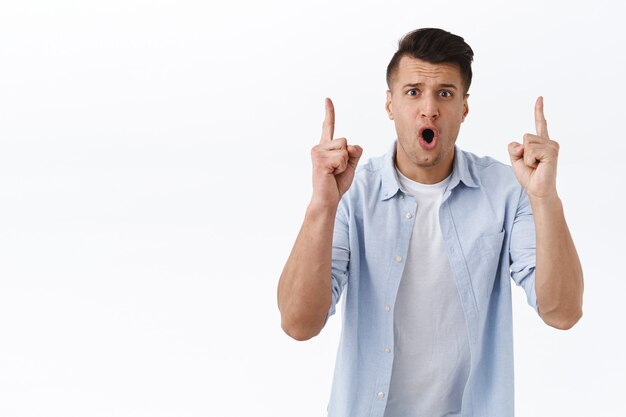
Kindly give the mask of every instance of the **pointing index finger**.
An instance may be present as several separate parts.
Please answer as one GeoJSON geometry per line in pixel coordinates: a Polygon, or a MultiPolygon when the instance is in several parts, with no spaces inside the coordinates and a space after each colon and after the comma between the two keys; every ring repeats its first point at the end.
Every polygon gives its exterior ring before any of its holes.
{"type": "Polygon", "coordinates": [[[544,107],[543,98],[541,95],[537,100],[535,106],[535,121],[537,137],[538,136],[549,140],[549,136],[547,126],[547,122],[544,115],[544,107]]]}
{"type": "Polygon", "coordinates": [[[322,127],[322,133],[320,143],[328,142],[332,141],[334,133],[335,119],[335,115],[334,106],[330,98],[325,98],[325,116],[324,121],[322,127]]]}

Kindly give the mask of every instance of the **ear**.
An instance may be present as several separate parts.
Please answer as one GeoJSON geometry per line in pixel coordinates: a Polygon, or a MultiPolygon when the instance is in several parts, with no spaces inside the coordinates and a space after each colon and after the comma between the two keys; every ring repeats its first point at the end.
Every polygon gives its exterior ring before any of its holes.
{"type": "Polygon", "coordinates": [[[386,95],[386,101],[385,108],[387,113],[390,120],[393,120],[392,103],[392,98],[391,91],[389,90],[387,90],[386,95]]]}
{"type": "Polygon", "coordinates": [[[464,106],[464,109],[462,118],[462,122],[464,121],[469,112],[469,107],[468,102],[469,94],[465,94],[463,106],[464,106]]]}

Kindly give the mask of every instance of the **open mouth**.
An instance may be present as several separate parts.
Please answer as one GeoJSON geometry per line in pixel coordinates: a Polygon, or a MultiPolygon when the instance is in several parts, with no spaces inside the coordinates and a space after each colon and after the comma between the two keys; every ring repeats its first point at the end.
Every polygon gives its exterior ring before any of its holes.
{"type": "Polygon", "coordinates": [[[437,127],[430,125],[432,126],[422,126],[418,133],[419,141],[421,147],[426,150],[430,151],[436,148],[438,141],[440,132],[438,131],[437,127]]]}
{"type": "Polygon", "coordinates": [[[432,142],[435,136],[435,132],[431,129],[427,128],[422,132],[422,136],[425,142],[429,144],[432,142]]]}

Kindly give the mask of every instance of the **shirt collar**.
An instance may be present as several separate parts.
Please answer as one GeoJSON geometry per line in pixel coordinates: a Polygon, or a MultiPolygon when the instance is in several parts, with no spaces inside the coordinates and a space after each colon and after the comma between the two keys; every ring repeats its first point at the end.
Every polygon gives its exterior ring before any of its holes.
{"type": "Polygon", "coordinates": [[[481,185],[476,181],[469,163],[467,154],[456,146],[455,147],[455,156],[453,164],[453,168],[452,177],[449,185],[449,189],[454,189],[461,181],[466,187],[477,188],[481,185]]]}
{"type": "Polygon", "coordinates": [[[384,158],[382,173],[382,187],[381,200],[387,200],[395,196],[400,188],[399,180],[398,180],[395,167],[396,141],[394,141],[384,158]]]}
{"type": "MultiPolygon", "coordinates": [[[[395,196],[401,188],[397,175],[395,165],[395,160],[397,141],[394,141],[384,158],[382,173],[382,189],[381,200],[387,200],[395,196]]],[[[465,153],[455,145],[455,156],[453,164],[453,172],[448,186],[448,190],[452,190],[461,182],[465,185],[472,188],[478,188],[479,185],[472,174],[465,153]]]]}

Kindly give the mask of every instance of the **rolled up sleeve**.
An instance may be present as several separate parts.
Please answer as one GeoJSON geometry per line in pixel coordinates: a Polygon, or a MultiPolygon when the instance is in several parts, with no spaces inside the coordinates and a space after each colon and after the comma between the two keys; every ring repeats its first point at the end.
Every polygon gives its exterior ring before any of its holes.
{"type": "Polygon", "coordinates": [[[348,216],[344,198],[339,205],[335,221],[333,237],[332,252],[331,284],[332,290],[332,302],[326,317],[326,320],[336,312],[336,306],[340,299],[344,288],[348,280],[348,276],[350,253],[349,244],[348,216]]]}
{"type": "Polygon", "coordinates": [[[510,238],[510,262],[511,276],[515,283],[523,288],[526,293],[528,304],[538,312],[537,299],[535,287],[536,245],[536,237],[534,220],[529,200],[527,194],[522,188],[510,238]]]}

